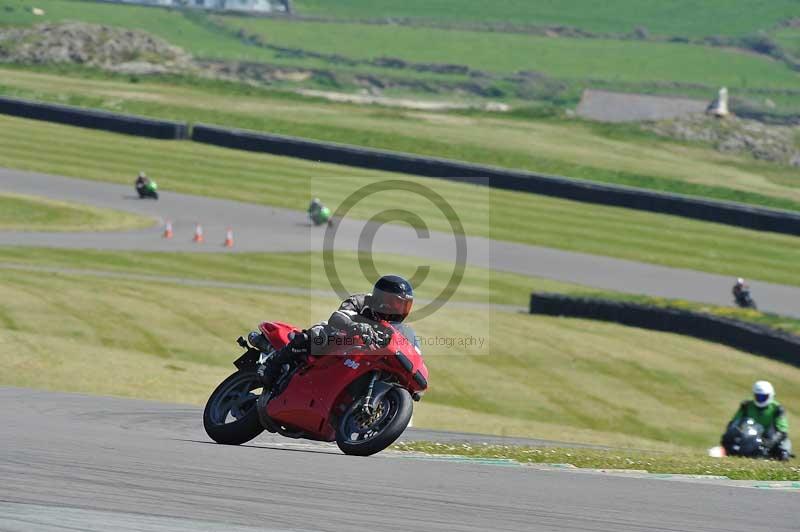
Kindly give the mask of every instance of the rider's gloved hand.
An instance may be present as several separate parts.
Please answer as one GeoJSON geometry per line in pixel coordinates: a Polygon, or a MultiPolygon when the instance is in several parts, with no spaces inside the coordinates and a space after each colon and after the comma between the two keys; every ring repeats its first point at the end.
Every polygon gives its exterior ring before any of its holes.
{"type": "Polygon", "coordinates": [[[780,445],[785,438],[786,434],[780,431],[776,431],[775,433],[768,437],[764,439],[763,447],[769,452],[771,451],[780,445]]]}
{"type": "Polygon", "coordinates": [[[380,341],[381,335],[372,327],[366,323],[354,323],[349,332],[353,336],[360,336],[366,345],[369,346],[374,344],[380,341]]]}

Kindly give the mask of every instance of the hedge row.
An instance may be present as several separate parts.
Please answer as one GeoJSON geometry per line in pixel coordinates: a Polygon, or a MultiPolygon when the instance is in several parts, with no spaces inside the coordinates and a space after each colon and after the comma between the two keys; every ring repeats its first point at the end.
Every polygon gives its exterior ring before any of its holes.
{"type": "Polygon", "coordinates": [[[606,299],[575,297],[549,293],[531,293],[530,313],[557,316],[563,316],[608,321],[631,326],[680,334],[718,343],[800,367],[800,337],[762,325],[682,309],[666,308],[606,299]]]}
{"type": "Polygon", "coordinates": [[[536,174],[529,172],[498,168],[450,160],[258,132],[223,128],[207,125],[195,125],[191,137],[195,141],[229,148],[260,152],[350,166],[438,178],[454,181],[488,185],[500,189],[526,192],[591,203],[615,206],[668,214],[771,232],[800,235],[800,213],[785,211],[622,186],[605,184],[584,180],[536,174]]]}
{"type": "Polygon", "coordinates": [[[104,111],[56,104],[37,102],[7,97],[0,97],[0,113],[26,118],[53,122],[132,135],[161,139],[188,139],[189,126],[184,123],[174,122],[120,114],[104,111]]]}

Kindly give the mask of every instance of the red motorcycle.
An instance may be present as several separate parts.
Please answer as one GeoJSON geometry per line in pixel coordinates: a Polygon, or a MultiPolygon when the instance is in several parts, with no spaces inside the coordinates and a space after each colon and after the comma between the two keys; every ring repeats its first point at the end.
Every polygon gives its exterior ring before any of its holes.
{"type": "Polygon", "coordinates": [[[284,365],[271,391],[264,390],[257,372],[258,367],[289,342],[290,334],[300,332],[297,328],[282,322],[265,322],[259,325],[260,334],[253,332],[246,340],[240,336],[237,343],[248,350],[233,363],[238,369],[217,387],[208,400],[204,413],[204,426],[208,435],[217,443],[237,445],[250,441],[265,430],[291,438],[299,438],[336,443],[345,454],[367,456],[379,452],[393,443],[407,427],[413,412],[412,399],[419,402],[428,385],[428,371],[424,363],[414,331],[405,324],[382,322],[374,326],[381,334],[383,341],[368,345],[359,337],[336,337],[325,356],[308,356],[303,360],[284,365]]]}

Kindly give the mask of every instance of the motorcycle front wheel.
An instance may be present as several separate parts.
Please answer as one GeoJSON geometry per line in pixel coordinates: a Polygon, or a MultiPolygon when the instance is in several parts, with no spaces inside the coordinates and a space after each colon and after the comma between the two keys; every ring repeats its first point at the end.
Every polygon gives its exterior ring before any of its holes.
{"type": "Polygon", "coordinates": [[[260,422],[256,406],[262,384],[254,369],[236,372],[223,381],[214,391],[209,398],[205,407],[203,418],[204,427],[209,437],[218,443],[230,445],[238,445],[248,442],[260,434],[264,429],[260,422]]]}
{"type": "Polygon", "coordinates": [[[338,447],[347,455],[368,456],[383,450],[399,438],[410,422],[413,411],[413,404],[409,392],[402,388],[394,387],[383,396],[374,413],[369,415],[362,410],[362,401],[356,401],[341,418],[336,431],[336,440],[338,447]]]}

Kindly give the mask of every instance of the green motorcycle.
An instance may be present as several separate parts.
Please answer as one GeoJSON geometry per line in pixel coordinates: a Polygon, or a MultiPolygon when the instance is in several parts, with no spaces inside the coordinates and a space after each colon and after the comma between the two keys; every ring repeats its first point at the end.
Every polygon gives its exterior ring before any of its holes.
{"type": "Polygon", "coordinates": [[[136,189],[140,199],[151,198],[156,200],[158,199],[157,184],[155,181],[150,180],[149,182],[141,184],[136,184],[136,189]]]}
{"type": "Polygon", "coordinates": [[[331,215],[331,211],[328,207],[322,206],[321,208],[315,209],[309,211],[309,215],[310,219],[315,226],[319,226],[325,224],[332,225],[331,215]]]}

